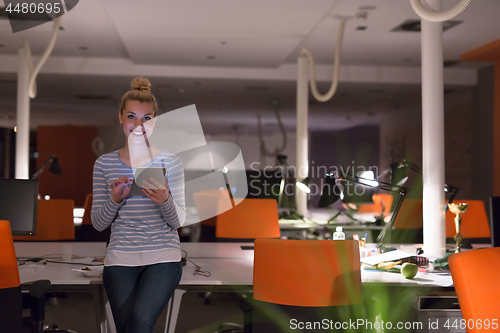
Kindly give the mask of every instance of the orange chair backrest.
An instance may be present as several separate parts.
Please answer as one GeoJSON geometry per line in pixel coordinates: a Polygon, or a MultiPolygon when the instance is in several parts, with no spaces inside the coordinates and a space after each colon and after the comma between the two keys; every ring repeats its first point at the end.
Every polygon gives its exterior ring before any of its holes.
{"type": "Polygon", "coordinates": [[[498,276],[500,276],[500,248],[489,248],[466,251],[451,255],[448,259],[449,265],[462,314],[467,323],[471,318],[474,323],[467,328],[467,333],[484,332],[476,327],[480,319],[483,329],[485,327],[487,318],[491,328],[492,320],[500,318],[500,307],[498,297],[500,293],[500,285],[498,282],[498,276]]]}
{"type": "Polygon", "coordinates": [[[405,199],[401,207],[394,223],[393,227],[397,229],[418,229],[423,228],[423,199],[405,199]]]}
{"type": "Polygon", "coordinates": [[[82,224],[85,225],[92,225],[91,219],[92,201],[93,195],[94,194],[91,193],[87,194],[84,206],[84,214],[82,218],[82,224]]]}
{"type": "Polygon", "coordinates": [[[230,209],[231,205],[228,192],[225,190],[202,190],[202,191],[193,193],[193,198],[195,203],[201,223],[208,226],[216,226],[217,217],[219,208],[223,204],[219,201],[223,201],[226,207],[223,211],[230,209]]]}
{"type": "MultiPolygon", "coordinates": [[[[455,202],[465,203],[469,204],[468,210],[461,215],[462,221],[460,231],[461,235],[465,238],[490,238],[491,236],[488,217],[486,213],[484,202],[480,200],[455,200],[455,202]]],[[[454,219],[456,215],[449,210],[446,212],[446,238],[454,238],[456,231],[454,219]]]]}
{"type": "Polygon", "coordinates": [[[376,213],[380,214],[383,210],[384,215],[389,214],[391,209],[393,198],[392,194],[381,193],[372,195],[373,204],[366,204],[358,206],[358,213],[376,213]]]}
{"type": "Polygon", "coordinates": [[[0,257],[0,289],[11,288],[20,286],[20,280],[19,273],[15,251],[11,229],[9,221],[0,220],[0,242],[1,246],[0,257]]]}
{"type": "Polygon", "coordinates": [[[224,212],[217,216],[216,233],[216,238],[235,238],[244,239],[267,238],[279,238],[280,234],[277,201],[273,199],[244,199],[237,205],[231,209],[224,212]]]}
{"type": "Polygon", "coordinates": [[[58,199],[53,199],[49,200],[38,200],[37,216],[36,235],[34,236],[13,236],[14,240],[38,241],[61,240],[74,240],[75,236],[74,215],[73,217],[74,201],[72,200],[58,199]]]}
{"type": "Polygon", "coordinates": [[[256,239],[254,246],[254,264],[253,285],[254,299],[271,303],[295,306],[314,307],[358,304],[362,302],[359,242],[352,240],[333,241],[329,240],[296,240],[274,239],[256,239]]]}

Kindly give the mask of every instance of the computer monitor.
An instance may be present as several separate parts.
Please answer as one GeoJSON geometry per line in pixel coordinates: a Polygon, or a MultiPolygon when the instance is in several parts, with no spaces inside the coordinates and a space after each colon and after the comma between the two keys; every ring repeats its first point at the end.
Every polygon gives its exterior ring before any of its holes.
{"type": "Polygon", "coordinates": [[[491,239],[492,247],[500,247],[500,197],[490,197],[490,227],[491,239]]]}
{"type": "Polygon", "coordinates": [[[9,220],[13,235],[35,235],[36,229],[38,194],[38,180],[4,179],[0,179],[0,220],[9,220]]]}

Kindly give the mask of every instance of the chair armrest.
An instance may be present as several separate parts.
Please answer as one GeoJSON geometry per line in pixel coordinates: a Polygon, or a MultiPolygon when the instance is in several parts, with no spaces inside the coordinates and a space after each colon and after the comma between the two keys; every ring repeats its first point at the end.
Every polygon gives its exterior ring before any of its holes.
{"type": "Polygon", "coordinates": [[[29,291],[30,304],[31,310],[31,314],[35,321],[43,322],[45,315],[45,295],[47,291],[51,286],[51,282],[48,280],[37,280],[30,286],[29,291]]]}

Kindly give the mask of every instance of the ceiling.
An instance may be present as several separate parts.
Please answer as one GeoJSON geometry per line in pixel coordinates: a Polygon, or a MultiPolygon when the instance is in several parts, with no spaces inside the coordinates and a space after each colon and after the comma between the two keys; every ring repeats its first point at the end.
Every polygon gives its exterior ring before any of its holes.
{"type": "MultiPolygon", "coordinates": [[[[285,128],[295,129],[296,60],[302,47],[308,47],[314,54],[320,91],[329,89],[336,41],[341,17],[348,18],[342,44],[340,81],[337,93],[328,103],[310,102],[309,127],[313,130],[333,130],[365,124],[377,124],[382,115],[406,108],[420,108],[420,32],[391,31],[407,19],[418,19],[408,0],[265,0],[239,1],[229,0],[141,1],[119,0],[83,0],[63,17],[55,48],[37,79],[38,95],[31,103],[31,123],[33,127],[45,124],[106,125],[115,123],[118,102],[133,77],[143,75],[150,79],[161,110],[166,111],[195,103],[206,133],[231,133],[235,126],[243,126],[255,132],[258,114],[262,115],[265,129],[272,132],[279,129],[270,102],[278,99],[285,128]]],[[[461,22],[443,33],[444,61],[457,62],[445,69],[445,83],[454,89],[466,89],[475,84],[476,70],[485,64],[459,63],[460,55],[499,38],[497,14],[500,10],[500,0],[476,0],[461,14],[454,19],[461,22]]],[[[7,20],[0,20],[0,127],[15,125],[17,53],[24,39],[28,39],[32,53],[35,57],[43,52],[51,36],[52,22],[18,33],[13,33],[7,20]]],[[[443,9],[450,9],[459,0],[443,0],[443,9]]]]}

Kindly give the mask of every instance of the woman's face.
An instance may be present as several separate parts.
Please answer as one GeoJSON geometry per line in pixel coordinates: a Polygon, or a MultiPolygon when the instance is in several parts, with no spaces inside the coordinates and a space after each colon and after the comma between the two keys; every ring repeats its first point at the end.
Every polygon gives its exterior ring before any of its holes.
{"type": "Polygon", "coordinates": [[[138,101],[127,101],[124,110],[119,116],[120,123],[122,124],[124,132],[129,142],[139,143],[144,142],[144,132],[142,126],[143,124],[148,138],[151,134],[154,126],[154,110],[152,104],[148,103],[142,103],[138,101]]]}

